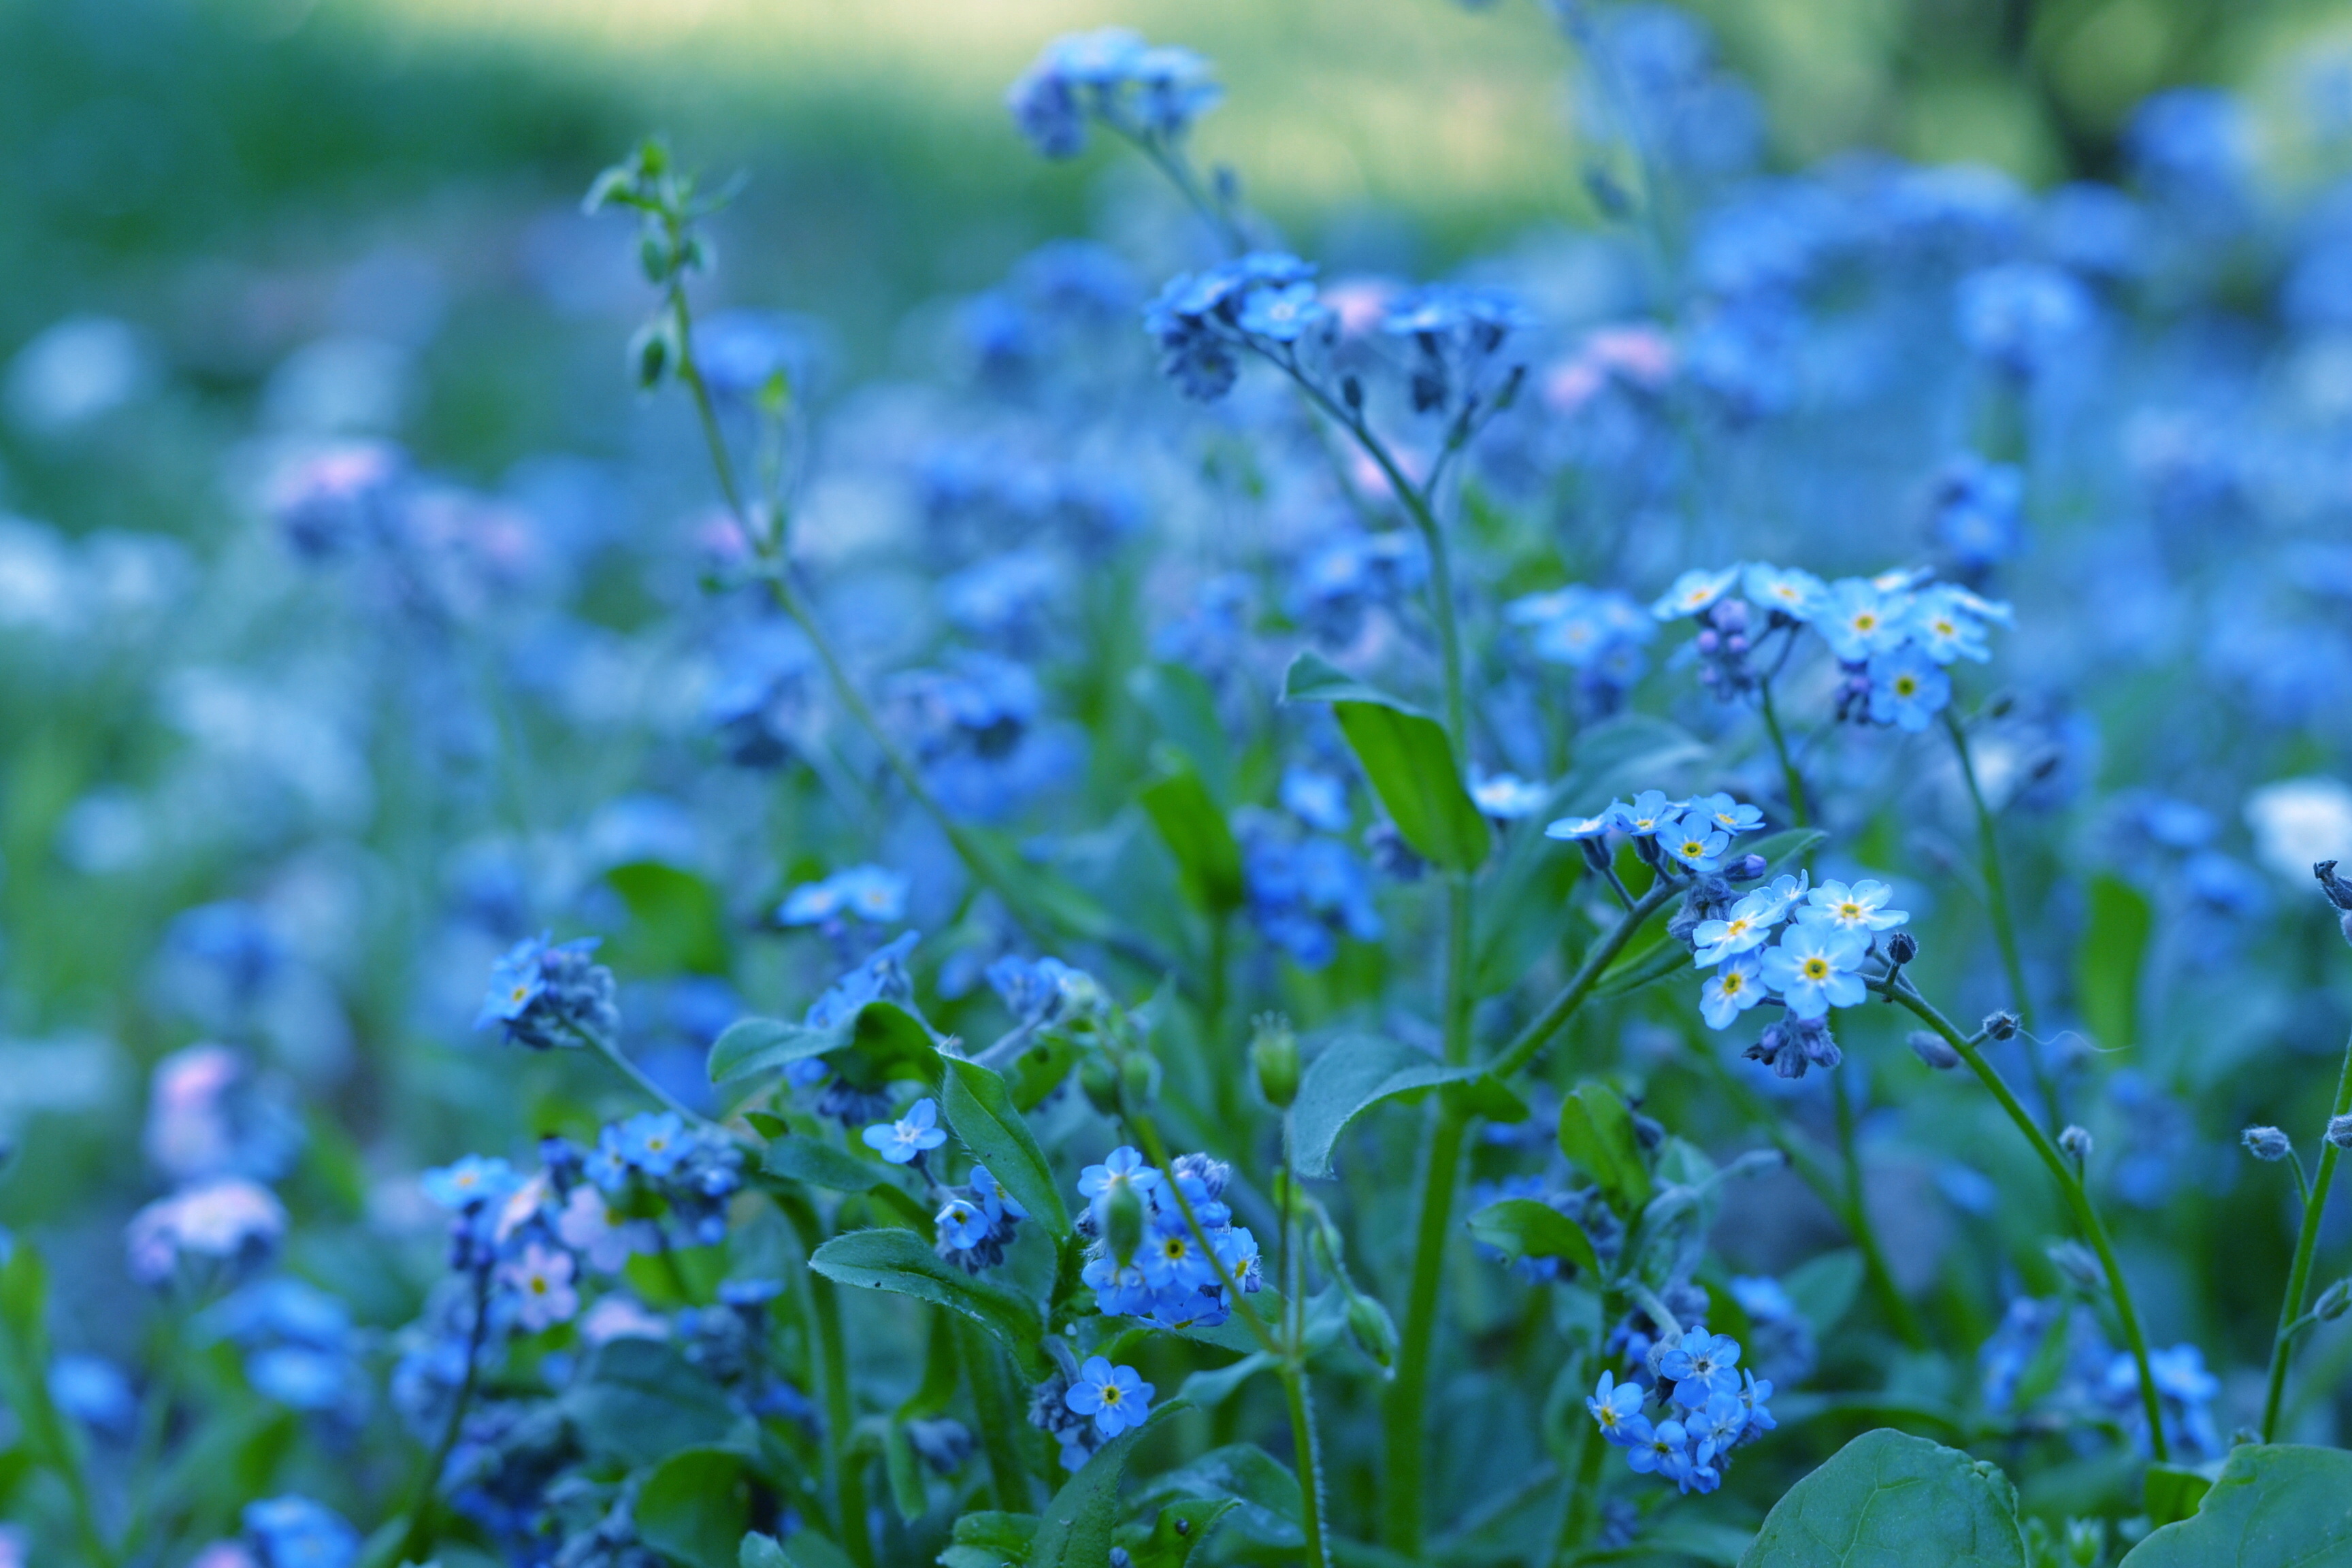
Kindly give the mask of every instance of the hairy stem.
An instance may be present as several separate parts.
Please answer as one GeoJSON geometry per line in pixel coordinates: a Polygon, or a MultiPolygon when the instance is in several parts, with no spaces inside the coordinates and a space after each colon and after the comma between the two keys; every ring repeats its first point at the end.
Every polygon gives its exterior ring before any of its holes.
{"type": "Polygon", "coordinates": [[[1926,1001],[1907,980],[1897,977],[1887,984],[1884,993],[1913,1012],[1958,1052],[2023,1134],[2057,1183],[2084,1236],[2100,1262],[2121,1328],[2135,1363],[2153,1454],[2158,1462],[2168,1461],[2168,1447],[2163,1427],[2160,1398],[2152,1375],[2147,1342],[2124,1273],[2079,1173],[2026,1110],[1997,1069],[1980,1052],[1975,1040],[1962,1035],[1938,1009],[1926,1001]]]}
{"type": "Polygon", "coordinates": [[[1453,1194],[1457,1184],[1469,1118],[1441,1099],[1435,1111],[1435,1127],[1427,1147],[1405,1315],[1392,1383],[1388,1391],[1385,1427],[1386,1451],[1383,1542],[1391,1551],[1412,1556],[1419,1554],[1425,1527],[1426,1404],[1446,1244],[1450,1238],[1453,1194]]]}
{"type": "Polygon", "coordinates": [[[1793,826],[1802,829],[1811,826],[1802,777],[1795,763],[1774,704],[1770,679],[1765,679],[1759,684],[1760,716],[1779,762],[1790,804],[1793,826]]]}
{"type": "Polygon", "coordinates": [[[1655,883],[1624,912],[1617,923],[1589,948],[1576,973],[1549,1005],[1494,1059],[1491,1069],[1497,1079],[1507,1079],[1528,1064],[1587,999],[1606,968],[1650,917],[1672,900],[1681,888],[1661,874],[1655,883]]]}
{"type": "MultiPolygon", "coordinates": [[[[2315,1177],[2305,1198],[2295,1251],[2271,1356],[2261,1434],[2264,1444],[2274,1440],[2285,1383],[2293,1336],[2292,1328],[2305,1312],[2320,1228],[2333,1176],[2341,1151],[2336,1144],[2323,1138],[2315,1177]]],[[[2352,1113],[2352,1040],[2348,1040],[2330,1120],[2352,1113]]]]}
{"type": "Polygon", "coordinates": [[[478,1386],[481,1351],[488,1329],[491,1271],[488,1262],[476,1266],[473,1321],[467,1333],[463,1376],[440,1436],[419,1478],[401,1552],[402,1560],[422,1562],[429,1558],[435,1537],[433,1514],[442,1473],[460,1435],[463,1419],[478,1386]]]}
{"type": "Polygon", "coordinates": [[[1981,789],[1964,730],[1952,709],[1944,710],[1945,723],[1970,800],[1978,833],[1980,864],[1990,917],[2012,1001],[2023,1026],[2021,1038],[2034,1086],[2052,1127],[2062,1125],[2065,1117],[2057,1089],[2035,1034],[2035,1015],[2025,974],[2000,852],[1995,821],[1981,789]]]}

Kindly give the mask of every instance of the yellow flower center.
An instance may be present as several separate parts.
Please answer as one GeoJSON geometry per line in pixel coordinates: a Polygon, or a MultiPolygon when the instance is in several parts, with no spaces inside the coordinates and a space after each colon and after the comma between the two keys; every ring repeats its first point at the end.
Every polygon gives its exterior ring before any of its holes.
{"type": "Polygon", "coordinates": [[[1103,1403],[1108,1405],[1117,1405],[1123,1396],[1122,1391],[1115,1384],[1105,1384],[1100,1386],[1100,1396],[1103,1403]]]}
{"type": "Polygon", "coordinates": [[[1832,971],[1825,959],[1816,956],[1804,960],[1801,970],[1805,978],[1816,981],[1826,979],[1832,971]]]}
{"type": "Polygon", "coordinates": [[[1915,677],[1906,675],[1897,678],[1895,682],[1895,690],[1898,696],[1906,698],[1916,695],[1918,689],[1918,682],[1915,677]]]}
{"type": "Polygon", "coordinates": [[[1864,632],[1874,630],[1878,625],[1878,617],[1874,614],[1865,612],[1855,616],[1852,624],[1855,630],[1864,632]]]}
{"type": "Polygon", "coordinates": [[[1744,987],[1744,977],[1737,973],[1727,973],[1721,977],[1721,987],[1726,995],[1736,994],[1744,987]]]}

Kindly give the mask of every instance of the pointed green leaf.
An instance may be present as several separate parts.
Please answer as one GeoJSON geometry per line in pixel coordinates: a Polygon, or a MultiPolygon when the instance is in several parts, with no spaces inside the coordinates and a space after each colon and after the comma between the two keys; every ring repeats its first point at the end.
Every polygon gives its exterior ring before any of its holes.
{"type": "Polygon", "coordinates": [[[1004,1078],[993,1069],[962,1058],[946,1058],[942,1101],[947,1121],[958,1137],[1033,1218],[1045,1226],[1056,1240],[1070,1233],[1070,1220],[1048,1161],[1018,1109],[1004,1078]]]}
{"type": "Polygon", "coordinates": [[[2138,998],[2143,964],[2154,919],[2146,896],[2114,876],[2101,875],[2092,878],[2088,891],[2088,919],[2075,960],[2075,1000],[2085,1028],[2099,1047],[2115,1051],[2137,1044],[2138,998]]]}
{"type": "Polygon", "coordinates": [[[1128,1546],[1131,1568],[1182,1568],[1224,1515],[1240,1505],[1236,1499],[1190,1499],[1161,1507],[1148,1534],[1139,1534],[1128,1546]]]}
{"type": "Polygon", "coordinates": [[[1591,1177],[1615,1211],[1624,1217],[1638,1214],[1649,1203],[1654,1187],[1627,1108],[1612,1088],[1596,1080],[1579,1085],[1563,1101],[1558,1140],[1564,1154],[1591,1177]]]}
{"type": "Polygon", "coordinates": [[[1465,788],[1454,752],[1442,726],[1431,718],[1370,703],[1344,701],[1334,708],[1342,731],[1402,836],[1419,853],[1436,865],[1458,871],[1475,871],[1492,850],[1493,830],[1465,788]]]}
{"type": "Polygon", "coordinates": [[[1120,1512],[1119,1489],[1129,1454],[1144,1433],[1186,1406],[1172,1399],[1155,1409],[1142,1426],[1127,1430],[1097,1449],[1055,1495],[1044,1512],[1030,1547],[1027,1568],[1099,1568],[1108,1561],[1120,1512]]]}
{"type": "Polygon", "coordinates": [[[866,1192],[895,1184],[894,1168],[880,1160],[866,1159],[811,1137],[789,1134],[771,1140],[763,1157],[763,1167],[768,1173],[833,1192],[866,1192]]]}
{"type": "Polygon", "coordinates": [[[1182,890],[1195,907],[1215,917],[1240,907],[1244,898],[1242,855],[1227,819],[1199,773],[1188,765],[1168,772],[1140,791],[1139,801],[1177,864],[1182,890]]]}
{"type": "Polygon", "coordinates": [[[668,1344],[647,1339],[620,1338],[597,1347],[579,1376],[558,1403],[590,1455],[632,1468],[657,1464],[680,1450],[716,1444],[727,1436],[737,1416],[723,1390],[668,1344]]]}
{"type": "Polygon", "coordinates": [[[1798,1484],[1774,1506],[1738,1568],[2026,1568],[2025,1548],[2017,1520],[2015,1489],[1996,1467],[1922,1438],[1882,1427],[1855,1438],[1798,1484]]]}
{"type": "Polygon", "coordinates": [[[2191,1518],[2214,1484],[2214,1479],[2188,1467],[2159,1463],[2150,1465],[2144,1482],[2144,1510],[2154,1527],[2169,1524],[2191,1518]]]}
{"type": "Polygon", "coordinates": [[[1421,710],[1376,687],[1346,673],[1312,649],[1297,654],[1286,671],[1282,698],[1284,701],[1359,702],[1376,704],[1407,713],[1422,713],[1421,710]]]}
{"type": "Polygon", "coordinates": [[[838,1283],[903,1294],[947,1308],[978,1323],[1004,1342],[1026,1370],[1039,1367],[1044,1322],[1036,1305],[1003,1286],[969,1274],[939,1258],[927,1238],[908,1229],[883,1228],[853,1232],[824,1243],[811,1258],[810,1268],[838,1283]]]}
{"type": "Polygon", "coordinates": [[[635,1510],[635,1528],[646,1544],[685,1568],[735,1568],[750,1518],[751,1487],[742,1455],[730,1450],[709,1447],[682,1451],[665,1459],[640,1489],[635,1510]]]}
{"type": "Polygon", "coordinates": [[[709,1050],[707,1066],[711,1083],[724,1084],[782,1068],[793,1061],[821,1055],[847,1044],[848,1027],[818,1028],[777,1019],[753,1016],[738,1020],[720,1034],[709,1050]]]}
{"type": "Polygon", "coordinates": [[[1484,1069],[1472,1065],[1448,1066],[1418,1050],[1382,1037],[1350,1034],[1333,1038],[1302,1074],[1298,1093],[1286,1118],[1286,1140],[1291,1166],[1303,1177],[1320,1178],[1331,1175],[1331,1152],[1345,1129],[1358,1115],[1384,1100],[1444,1084],[1461,1082],[1484,1076],[1484,1069]]]}
{"type": "Polygon", "coordinates": [[[1560,1258],[1597,1278],[1602,1273],[1593,1245],[1580,1224],[1548,1205],[1530,1198],[1505,1199],[1482,1207],[1468,1217],[1468,1227],[1476,1238],[1515,1258],[1528,1257],[1560,1258]]]}

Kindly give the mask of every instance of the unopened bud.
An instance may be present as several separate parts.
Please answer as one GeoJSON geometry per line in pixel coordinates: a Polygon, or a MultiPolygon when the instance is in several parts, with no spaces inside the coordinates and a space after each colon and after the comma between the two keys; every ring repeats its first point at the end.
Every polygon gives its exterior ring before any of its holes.
{"type": "Polygon", "coordinates": [[[2005,1040],[2015,1037],[2021,1028],[2021,1020],[2018,1015],[2012,1012],[2002,1010],[1987,1015],[1982,1023],[1983,1032],[1993,1040],[2005,1040]]]}
{"type": "Polygon", "coordinates": [[[675,358],[673,336],[667,315],[645,323],[633,338],[629,346],[629,355],[633,373],[641,389],[651,389],[662,381],[675,358]]]}
{"type": "Polygon", "coordinates": [[[1736,882],[1754,881],[1762,878],[1769,868],[1769,862],[1763,855],[1751,853],[1729,862],[1726,865],[1722,873],[1726,879],[1736,882]]]}
{"type": "Polygon", "coordinates": [[[1898,966],[1911,963],[1917,956],[1918,945],[1916,938],[1908,931],[1897,931],[1888,938],[1887,950],[1890,962],[1898,966]]]}
{"type": "Polygon", "coordinates": [[[2339,910],[2352,911],[2352,883],[2337,872],[2337,861],[2332,859],[2316,863],[2314,868],[2314,873],[2329,901],[2339,910]]]}
{"type": "Polygon", "coordinates": [[[1121,1062],[1121,1083],[1127,1104],[1139,1108],[1148,1105],[1156,1099],[1161,1079],[1160,1068],[1155,1058],[1148,1052],[1139,1050],[1129,1053],[1121,1062]]]}
{"type": "Polygon", "coordinates": [[[1286,1016],[1267,1013],[1257,1019],[1249,1054],[1260,1091],[1268,1103],[1277,1110],[1286,1109],[1296,1098],[1301,1074],[1297,1039],[1286,1016]]]}
{"type": "Polygon", "coordinates": [[[1909,1033],[1906,1042],[1913,1052],[1927,1067],[1939,1072],[1958,1068],[1961,1060],[1959,1054],[1941,1037],[1931,1031],[1919,1030],[1909,1033]]]}
{"type": "Polygon", "coordinates": [[[2087,1293],[2097,1293],[2105,1289],[2105,1277],[2097,1258],[2088,1248],[2074,1241],[2063,1241],[2051,1245],[2046,1250],[2049,1258],[2069,1283],[2087,1293]]]}
{"type": "Polygon", "coordinates": [[[1112,1064],[1106,1057],[1097,1054],[1088,1056],[1081,1062],[1077,1076],[1082,1091],[1095,1110],[1106,1116],[1116,1116],[1118,1112],[1118,1079],[1112,1064]]]}
{"type": "Polygon", "coordinates": [[[2282,1130],[2273,1126],[2252,1126],[2245,1129],[2242,1135],[2242,1142],[2246,1150],[2258,1160],[2274,1162],[2285,1159],[2292,1151],[2292,1142],[2282,1130]]]}
{"type": "Polygon", "coordinates": [[[2074,1568],[2093,1568],[2105,1558],[2107,1543],[2107,1522],[2098,1519],[2072,1519],[2067,1521],[2065,1543],[2066,1560],[2074,1568]]]}
{"type": "Polygon", "coordinates": [[[1129,1267],[1140,1245],[1144,1227],[1144,1208],[1142,1200],[1131,1181],[1118,1180],[1110,1184],[1104,1207],[1103,1232],[1108,1254],[1121,1269],[1129,1267]]]}
{"type": "Polygon", "coordinates": [[[1358,1343],[1371,1359],[1386,1372],[1392,1368],[1398,1351],[1398,1333],[1392,1320],[1386,1310],[1377,1300],[1351,1292],[1348,1302],[1347,1318],[1349,1330],[1358,1343]]]}
{"type": "Polygon", "coordinates": [[[2352,1149],[2352,1115],[2332,1117],[2328,1124],[2325,1135],[2326,1142],[2338,1149],[2352,1149]]]}
{"type": "Polygon", "coordinates": [[[2314,1313],[2320,1321],[2332,1321],[2344,1316],[2347,1310],[2352,1310],[2352,1279],[2340,1279],[2331,1285],[2322,1293],[2314,1308],[2314,1313]]]}
{"type": "Polygon", "coordinates": [[[1363,406],[1364,397],[1363,386],[1359,377],[1351,374],[1343,377],[1341,384],[1341,393],[1343,403],[1352,412],[1360,412],[1363,406]]]}
{"type": "Polygon", "coordinates": [[[1643,1150],[1654,1151],[1662,1146],[1666,1137],[1666,1131],[1662,1123],[1635,1110],[1630,1117],[1637,1142],[1643,1150]]]}
{"type": "Polygon", "coordinates": [[[2093,1152],[2094,1142],[2091,1132],[2078,1124],[2070,1124],[2062,1131],[2057,1139],[2058,1146],[2079,1163],[2087,1161],[2093,1152]]]}

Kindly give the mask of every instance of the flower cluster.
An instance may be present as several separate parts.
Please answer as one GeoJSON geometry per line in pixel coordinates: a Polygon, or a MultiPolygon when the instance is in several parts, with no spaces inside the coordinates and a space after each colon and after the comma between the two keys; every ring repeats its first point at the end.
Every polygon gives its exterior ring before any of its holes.
{"type": "Polygon", "coordinates": [[[1234,1310],[1226,1278],[1250,1294],[1261,1289],[1258,1244],[1249,1228],[1235,1224],[1222,1197],[1231,1168],[1202,1153],[1179,1155],[1169,1173],[1152,1166],[1132,1147],[1121,1147],[1082,1173],[1076,1190],[1090,1202],[1078,1225],[1090,1242],[1081,1279],[1096,1291],[1097,1309],[1103,1313],[1136,1317],[1162,1329],[1207,1328],[1225,1322],[1234,1310]]]}
{"type": "Polygon", "coordinates": [[[1074,156],[1085,148],[1089,121],[1141,142],[1166,144],[1180,141],[1196,119],[1221,100],[1223,89],[1210,77],[1207,61],[1188,48],[1148,46],[1140,37],[1126,29],[1108,28],[1056,38],[1007,92],[1006,102],[1019,126],[1042,155],[1058,158],[1074,156]]]}
{"type": "Polygon", "coordinates": [[[1181,274],[1171,279],[1145,311],[1145,328],[1160,349],[1162,371],[1189,398],[1214,402],[1231,390],[1238,374],[1237,350],[1283,356],[1311,333],[1328,333],[1335,328],[1337,316],[1317,298],[1314,267],[1286,252],[1255,251],[1197,274],[1181,274]]]}
{"type": "Polygon", "coordinates": [[[1825,1024],[1831,1008],[1853,1006],[1866,999],[1864,963],[1878,955],[1877,936],[1906,922],[1907,912],[1885,907],[1893,892],[1884,882],[1828,880],[1811,888],[1801,871],[1743,896],[1717,919],[1703,921],[1692,930],[1695,965],[1716,971],[1702,989],[1702,1015],[1712,1028],[1727,1029],[1744,1013],[1768,1000],[1785,1007],[1788,1021],[1769,1026],[1750,1055],[1784,1078],[1801,1078],[1808,1066],[1836,1067],[1841,1057],[1825,1024]]]}
{"type": "Polygon", "coordinates": [[[1779,671],[1806,626],[1816,632],[1845,672],[1836,709],[1841,719],[1920,731],[1950,704],[1951,686],[1948,667],[1960,658],[1982,663],[1990,657],[1986,637],[1990,626],[2011,624],[2011,608],[1955,584],[1929,582],[1922,573],[1898,571],[1874,577],[1825,582],[1800,569],[1752,563],[1713,571],[1694,569],[1684,574],[1652,607],[1658,620],[1697,619],[1702,628],[1692,645],[1704,684],[1726,700],[1747,693],[1779,671]],[[1783,638],[1769,669],[1762,667],[1771,637],[1783,638]]]}
{"type": "Polygon", "coordinates": [[[584,938],[556,944],[543,934],[519,942],[494,967],[488,990],[474,1024],[477,1029],[500,1025],[505,1038],[538,1050],[579,1047],[592,1039],[611,1043],[621,1026],[613,972],[591,959],[602,939],[584,938]]]}
{"type": "Polygon", "coordinates": [[[1592,817],[1558,819],[1546,826],[1546,837],[1581,844],[1598,869],[1608,866],[1605,840],[1612,833],[1624,836],[1645,862],[1658,868],[1673,868],[1699,878],[1722,876],[1750,879],[1762,874],[1763,864],[1748,865],[1752,857],[1727,859],[1735,839],[1764,826],[1761,809],[1722,793],[1679,800],[1670,800],[1662,790],[1639,793],[1632,802],[1613,801],[1592,817]]]}
{"type": "Polygon", "coordinates": [[[1634,1375],[1623,1383],[1605,1370],[1586,1405],[1604,1440],[1626,1450],[1629,1468],[1675,1482],[1681,1492],[1712,1492],[1719,1487],[1734,1450],[1777,1426],[1768,1405],[1774,1385],[1738,1368],[1742,1350],[1738,1342],[1696,1325],[1653,1344],[1634,1375]],[[1660,1409],[1656,1420],[1643,1412],[1653,1400],[1660,1409]]]}
{"type": "Polygon", "coordinates": [[[972,1274],[1001,1263],[1020,1221],[1028,1218],[1028,1213],[984,1166],[974,1164],[961,1188],[945,1189],[945,1200],[935,1216],[937,1250],[941,1258],[972,1274]]]}

